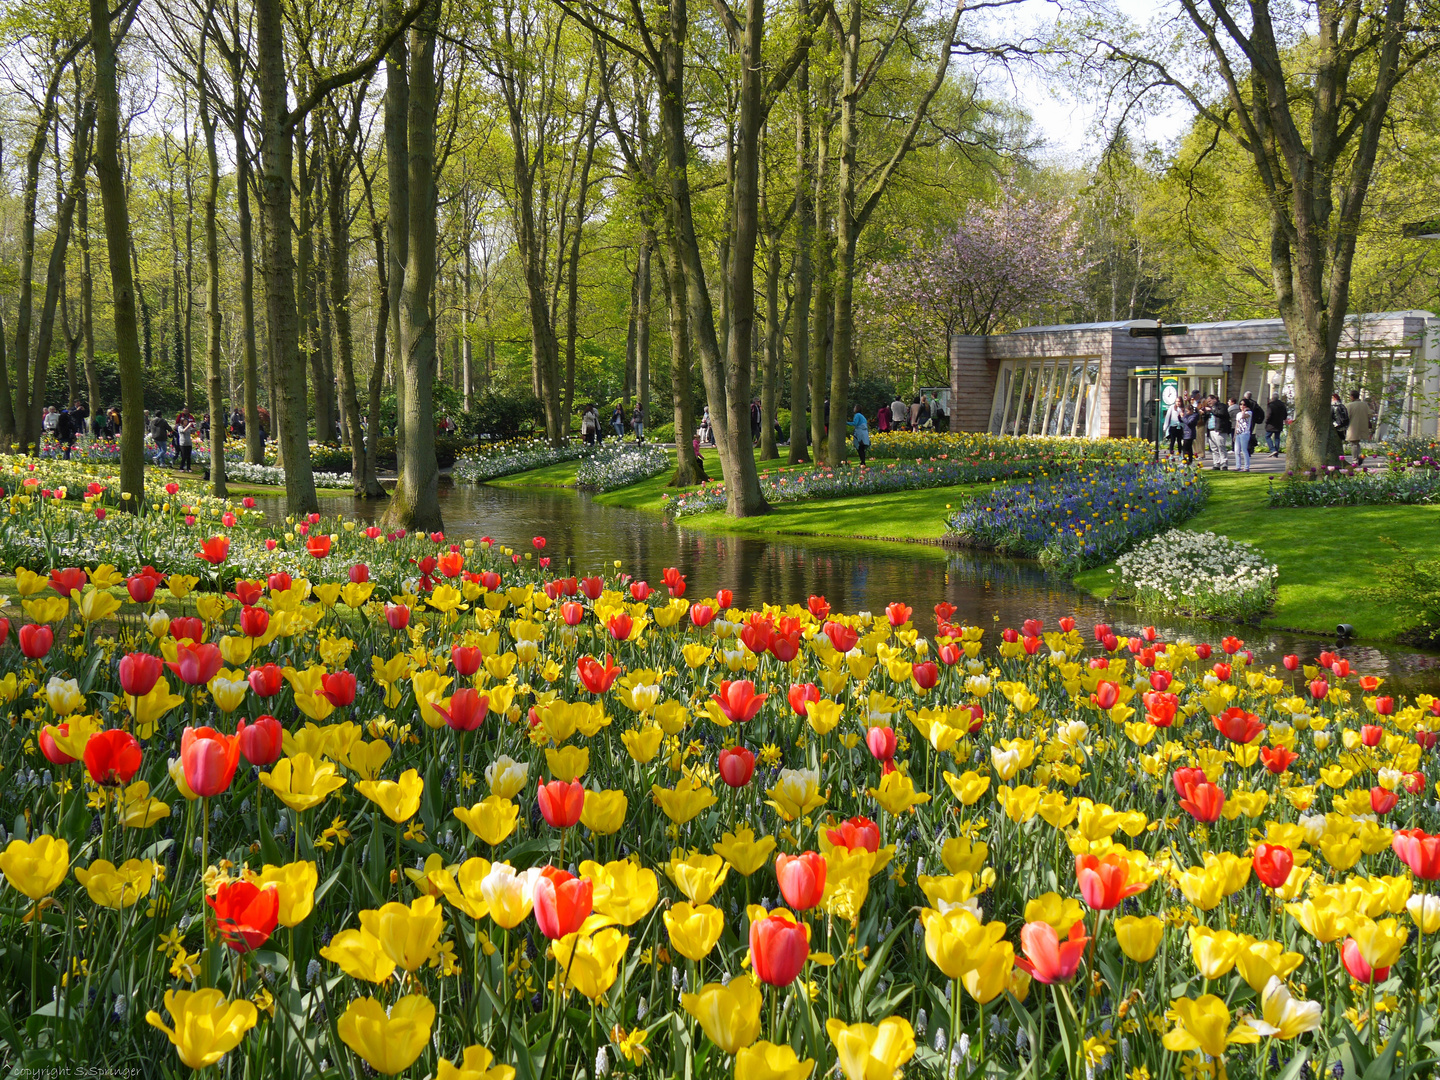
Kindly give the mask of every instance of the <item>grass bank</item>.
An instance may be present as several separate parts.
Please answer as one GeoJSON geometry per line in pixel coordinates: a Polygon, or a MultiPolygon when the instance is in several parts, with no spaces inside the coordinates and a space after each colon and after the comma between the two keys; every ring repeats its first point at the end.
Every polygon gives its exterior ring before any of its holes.
{"type": "MultiPolygon", "coordinates": [[[[1375,584],[1375,569],[1399,558],[1414,557],[1440,533],[1440,506],[1376,506],[1317,508],[1271,508],[1268,504],[1268,480],[1262,475],[1206,474],[1213,487],[1206,508],[1182,527],[1188,530],[1212,532],[1252,544],[1281,570],[1275,606],[1261,625],[1331,635],[1339,622],[1352,623],[1358,638],[1395,641],[1406,629],[1385,602],[1364,596],[1364,591],[1375,584]],[[1376,540],[1383,535],[1398,541],[1409,554],[1398,553],[1376,540]]],[[[1107,598],[1114,588],[1108,565],[1079,574],[1074,584],[1099,598],[1107,598]]]]}

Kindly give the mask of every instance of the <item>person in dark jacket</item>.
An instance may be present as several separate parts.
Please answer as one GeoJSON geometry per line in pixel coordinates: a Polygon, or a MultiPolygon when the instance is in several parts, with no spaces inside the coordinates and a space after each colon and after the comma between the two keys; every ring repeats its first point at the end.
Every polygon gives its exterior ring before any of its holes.
{"type": "Polygon", "coordinates": [[[1264,421],[1264,410],[1254,399],[1251,393],[1247,391],[1242,397],[1241,408],[1247,410],[1250,415],[1250,422],[1248,426],[1250,431],[1249,440],[1247,447],[1247,456],[1253,454],[1258,444],[1259,438],[1259,433],[1264,421]]]}
{"type": "Polygon", "coordinates": [[[1212,471],[1228,470],[1229,439],[1233,434],[1233,427],[1229,406],[1217,397],[1213,397],[1209,400],[1203,425],[1207,433],[1207,442],[1211,451],[1212,471]]]}
{"type": "Polygon", "coordinates": [[[1288,409],[1283,399],[1275,392],[1265,409],[1264,426],[1267,445],[1271,452],[1271,457],[1278,457],[1281,452],[1281,438],[1288,416],[1288,409]]]}
{"type": "Polygon", "coordinates": [[[1179,419],[1181,448],[1187,464],[1193,464],[1193,455],[1195,437],[1201,414],[1186,402],[1182,407],[1179,419]]]}

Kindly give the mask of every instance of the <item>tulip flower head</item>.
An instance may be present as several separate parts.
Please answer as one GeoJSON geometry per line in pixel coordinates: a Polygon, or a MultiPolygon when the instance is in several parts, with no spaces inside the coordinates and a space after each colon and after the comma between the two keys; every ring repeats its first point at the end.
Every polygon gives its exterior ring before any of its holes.
{"type": "Polygon", "coordinates": [[[1055,928],[1046,922],[1028,922],[1022,928],[1020,934],[1023,956],[1016,958],[1015,964],[1036,980],[1047,985],[1067,981],[1073,977],[1090,941],[1082,921],[1072,925],[1066,940],[1062,942],[1055,928]]]}
{"type": "Polygon", "coordinates": [[[226,736],[209,727],[192,728],[187,726],[183,732],[181,742],[181,759],[187,784],[198,797],[209,797],[220,794],[229,787],[237,767],[241,750],[238,736],[226,736]]]}
{"type": "Polygon", "coordinates": [[[214,897],[207,897],[206,902],[214,914],[216,933],[225,944],[235,952],[248,952],[260,947],[267,941],[278,923],[279,897],[275,889],[267,887],[263,888],[250,881],[241,880],[218,885],[214,897]]]}
{"type": "Polygon", "coordinates": [[[129,783],[141,765],[143,753],[138,740],[128,732],[121,730],[109,730],[92,735],[85,745],[84,759],[88,773],[94,782],[103,787],[118,787],[129,783]]]}
{"type": "Polygon", "coordinates": [[[798,923],[790,912],[782,908],[767,912],[757,905],[752,905],[749,911],[750,920],[749,945],[752,969],[762,983],[782,988],[790,985],[799,974],[809,956],[809,926],[798,923]]]}

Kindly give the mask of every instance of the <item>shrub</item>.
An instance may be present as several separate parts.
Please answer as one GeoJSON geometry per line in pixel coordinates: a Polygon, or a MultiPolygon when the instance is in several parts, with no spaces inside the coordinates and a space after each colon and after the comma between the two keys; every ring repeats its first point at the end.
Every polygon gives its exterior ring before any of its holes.
{"type": "Polygon", "coordinates": [[[1133,601],[1141,610],[1154,615],[1182,615],[1255,621],[1272,605],[1280,570],[1251,545],[1209,532],[1190,532],[1174,529],[1146,540],[1118,558],[1109,572],[1115,576],[1115,596],[1133,601]]]}
{"type": "Polygon", "coordinates": [[[1417,459],[1414,464],[1402,464],[1393,459],[1390,468],[1376,470],[1341,468],[1295,474],[1286,473],[1280,482],[1270,481],[1269,502],[1272,507],[1319,507],[1353,505],[1416,504],[1433,502],[1440,497],[1440,461],[1417,459]]]}
{"type": "Polygon", "coordinates": [[[1378,537],[1379,542],[1394,550],[1400,557],[1375,568],[1374,572],[1378,585],[1366,590],[1367,596],[1384,602],[1400,615],[1406,627],[1405,637],[1422,644],[1440,642],[1440,558],[1422,558],[1419,550],[1406,551],[1399,543],[1388,537],[1378,537]]]}

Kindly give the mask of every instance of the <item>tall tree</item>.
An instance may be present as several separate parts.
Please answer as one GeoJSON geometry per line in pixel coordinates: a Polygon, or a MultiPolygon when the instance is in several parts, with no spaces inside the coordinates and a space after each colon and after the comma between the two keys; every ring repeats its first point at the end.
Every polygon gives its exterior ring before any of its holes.
{"type": "Polygon", "coordinates": [[[223,499],[227,494],[225,448],[227,414],[223,398],[221,344],[222,316],[220,304],[220,265],[217,214],[220,173],[216,139],[216,118],[211,107],[207,69],[207,46],[211,33],[215,0],[209,0],[201,24],[197,63],[198,110],[205,150],[206,176],[202,200],[203,226],[203,244],[206,264],[205,303],[206,340],[206,384],[210,439],[210,474],[212,495],[223,499]]]}

